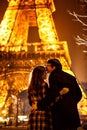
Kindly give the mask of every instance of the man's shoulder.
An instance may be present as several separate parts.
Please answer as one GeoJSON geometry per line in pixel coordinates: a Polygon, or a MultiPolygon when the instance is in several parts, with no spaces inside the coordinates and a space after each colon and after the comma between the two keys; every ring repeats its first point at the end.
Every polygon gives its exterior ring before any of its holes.
{"type": "Polygon", "coordinates": [[[61,73],[70,77],[75,79],[75,76],[68,73],[64,71],[61,72],[61,73]]]}
{"type": "Polygon", "coordinates": [[[60,71],[55,70],[57,71],[55,71],[49,76],[59,78],[64,79],[62,78],[67,79],[76,80],[75,76],[72,75],[62,70],[60,71]]]}
{"type": "Polygon", "coordinates": [[[72,75],[64,71],[61,71],[58,75],[59,77],[63,77],[64,79],[73,80],[73,81],[76,80],[75,76],[72,75]]]}

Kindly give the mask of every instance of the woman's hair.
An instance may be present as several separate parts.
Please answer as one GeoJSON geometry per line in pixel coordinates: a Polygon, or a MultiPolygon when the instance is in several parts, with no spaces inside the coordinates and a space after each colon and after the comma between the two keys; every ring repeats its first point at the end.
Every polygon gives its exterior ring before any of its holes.
{"type": "Polygon", "coordinates": [[[37,94],[39,94],[37,93],[41,90],[41,86],[43,83],[44,82],[43,75],[45,71],[45,67],[43,66],[39,66],[35,67],[32,73],[31,79],[28,89],[28,93],[29,93],[34,90],[35,90],[37,94]]]}
{"type": "Polygon", "coordinates": [[[47,61],[48,64],[52,64],[51,65],[53,68],[55,65],[56,69],[61,70],[62,70],[62,66],[59,60],[57,59],[51,59],[47,61]]]}

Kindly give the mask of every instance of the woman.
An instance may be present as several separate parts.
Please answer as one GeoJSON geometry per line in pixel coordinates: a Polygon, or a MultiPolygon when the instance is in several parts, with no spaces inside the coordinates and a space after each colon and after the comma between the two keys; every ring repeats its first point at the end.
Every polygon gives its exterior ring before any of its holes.
{"type": "MultiPolygon", "coordinates": [[[[32,106],[34,106],[35,103],[36,105],[38,101],[45,97],[48,90],[48,86],[46,82],[45,83],[46,75],[45,67],[41,66],[37,66],[36,69],[35,67],[32,73],[31,81],[29,86],[28,91],[29,104],[32,106]]],[[[32,108],[29,116],[29,121],[28,130],[52,130],[52,124],[51,111],[49,110],[44,110],[41,108],[37,108],[37,110],[32,110],[32,108]]]]}

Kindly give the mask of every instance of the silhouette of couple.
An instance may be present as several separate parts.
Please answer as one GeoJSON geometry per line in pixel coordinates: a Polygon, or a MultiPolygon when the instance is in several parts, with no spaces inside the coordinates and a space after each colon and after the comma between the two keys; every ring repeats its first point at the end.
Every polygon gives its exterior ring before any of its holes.
{"type": "Polygon", "coordinates": [[[81,127],[79,115],[77,107],[77,103],[81,100],[82,96],[82,93],[77,82],[75,77],[67,73],[62,70],[62,66],[59,60],[57,59],[49,59],[47,62],[47,63],[46,67],[42,66],[36,66],[33,70],[30,83],[28,89],[28,95],[29,103],[31,106],[31,113],[30,111],[29,117],[28,130],[78,130],[82,129],[81,127]],[[50,73],[48,79],[48,83],[46,79],[47,73],[50,73]]]}

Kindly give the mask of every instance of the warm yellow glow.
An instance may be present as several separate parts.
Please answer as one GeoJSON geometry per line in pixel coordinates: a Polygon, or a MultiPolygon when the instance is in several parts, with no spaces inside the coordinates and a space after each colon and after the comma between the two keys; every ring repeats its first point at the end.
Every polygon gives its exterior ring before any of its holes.
{"type": "Polygon", "coordinates": [[[78,104],[78,108],[80,113],[80,115],[87,115],[87,96],[85,92],[83,90],[81,86],[80,85],[81,92],[82,90],[82,95],[83,95],[81,100],[78,104]]]}
{"type": "MultiPolygon", "coordinates": [[[[30,0],[8,0],[9,4],[2,21],[0,27],[0,51],[1,51],[9,56],[9,52],[12,54],[11,59],[7,58],[6,60],[5,56],[0,63],[1,63],[4,68],[3,72],[4,73],[0,75],[1,76],[0,83],[0,116],[6,114],[8,114],[8,110],[10,103],[15,99],[16,101],[18,93],[26,89],[27,89],[28,85],[29,75],[30,71],[37,65],[45,65],[45,62],[50,58],[58,58],[62,64],[63,66],[63,70],[73,75],[74,75],[70,68],[71,64],[71,61],[69,53],[68,46],[66,41],[59,41],[58,35],[55,28],[54,22],[52,16],[52,12],[55,11],[55,8],[53,0],[34,0],[36,1],[30,0]],[[28,43],[29,27],[34,27],[38,27],[40,42],[38,42],[28,43]],[[10,63],[8,67],[6,68],[11,71],[7,73],[5,69],[4,63],[8,63],[6,62],[14,63],[14,70],[10,69],[10,63]],[[33,51],[29,48],[33,45],[33,51]],[[31,70],[25,70],[26,66],[31,70]],[[22,68],[19,66],[23,65],[22,68]],[[24,58],[21,57],[24,55],[24,58]],[[3,77],[5,78],[3,80],[2,76],[3,77]],[[13,55],[14,53],[14,57],[12,57],[13,55]],[[18,69],[19,67],[19,70],[15,70],[18,69]]],[[[87,112],[82,112],[83,114],[87,112]]],[[[84,91],[83,94],[84,96],[84,91]]]]}
{"type": "Polygon", "coordinates": [[[0,122],[4,121],[3,120],[2,116],[1,118],[0,116],[0,122]]]}
{"type": "Polygon", "coordinates": [[[6,110],[2,110],[2,114],[6,114],[6,110]]]}
{"type": "Polygon", "coordinates": [[[28,117],[27,116],[23,116],[22,115],[18,116],[18,119],[21,121],[28,121],[28,117]]]}
{"type": "Polygon", "coordinates": [[[53,43],[59,42],[58,41],[58,39],[55,29],[52,17],[51,18],[51,14],[49,10],[50,9],[44,8],[42,9],[36,9],[37,15],[37,20],[39,29],[39,33],[40,37],[42,40],[43,42],[44,40],[44,44],[46,42],[54,44],[53,43]]]}

